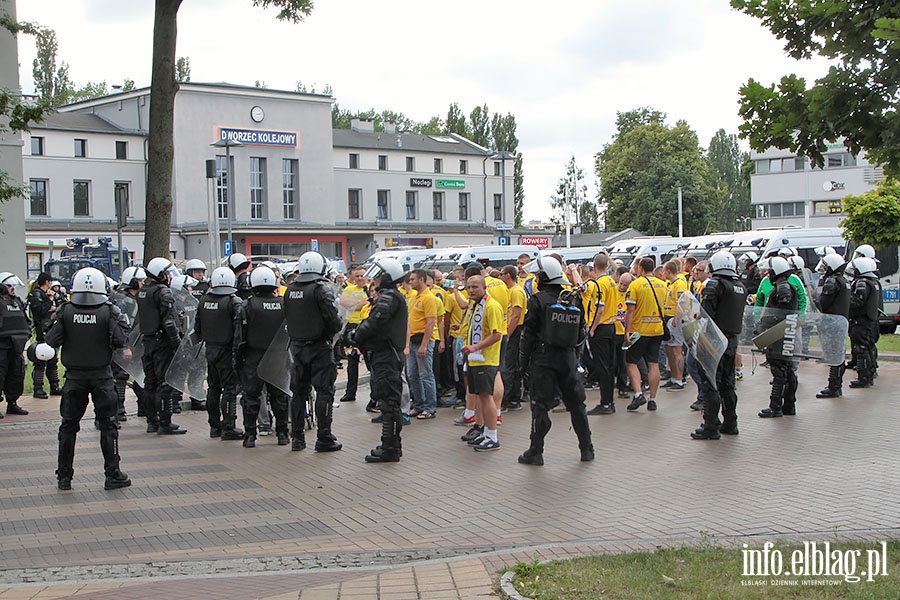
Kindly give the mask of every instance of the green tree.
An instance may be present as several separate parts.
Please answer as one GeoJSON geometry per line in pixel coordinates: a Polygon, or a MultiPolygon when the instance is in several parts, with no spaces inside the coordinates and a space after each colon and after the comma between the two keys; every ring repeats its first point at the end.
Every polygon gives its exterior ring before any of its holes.
{"type": "Polygon", "coordinates": [[[784,76],[777,85],[766,86],[752,79],[740,88],[740,114],[744,121],[740,128],[741,137],[748,139],[752,148],[761,152],[769,147],[783,148],[810,158],[813,165],[821,167],[827,143],[842,140],[854,155],[865,150],[871,161],[883,166],[889,176],[900,175],[900,113],[895,109],[900,91],[900,47],[895,43],[898,38],[900,7],[897,3],[872,0],[815,1],[805,0],[731,0],[731,6],[758,19],[780,39],[784,41],[786,54],[798,60],[820,55],[836,63],[809,88],[804,79],[793,74],[784,76]]]}
{"type": "Polygon", "coordinates": [[[67,63],[63,62],[57,68],[58,43],[55,31],[48,28],[41,28],[36,35],[37,56],[33,62],[33,76],[36,90],[41,101],[48,106],[55,108],[68,103],[71,90],[71,83],[69,79],[67,63]]]}
{"type": "MultiPolygon", "coordinates": [[[[144,257],[148,258],[170,255],[169,243],[172,206],[172,175],[174,155],[174,106],[177,89],[176,70],[177,14],[183,0],[156,0],[155,7],[151,77],[150,119],[148,141],[148,161],[144,257]]],[[[276,19],[299,24],[313,9],[312,0],[252,0],[254,6],[278,8],[276,19]]]]}
{"type": "Polygon", "coordinates": [[[696,133],[681,119],[671,129],[663,121],[665,114],[647,108],[617,114],[617,125],[621,128],[595,157],[595,171],[600,181],[599,200],[603,210],[606,226],[610,231],[632,227],[652,235],[678,235],[677,188],[682,187],[683,199],[684,233],[689,236],[701,234],[715,228],[720,209],[709,182],[709,167],[701,152],[696,133]]]}
{"type": "Polygon", "coordinates": [[[451,103],[446,120],[446,133],[455,133],[464,137],[468,137],[468,128],[465,115],[460,109],[457,103],[451,103]]]}
{"type": "Polygon", "coordinates": [[[719,129],[711,141],[706,155],[709,166],[710,180],[715,196],[715,203],[721,207],[718,223],[718,228],[722,230],[734,230],[738,217],[751,217],[751,206],[749,180],[742,171],[743,164],[749,160],[749,153],[743,151],[739,148],[737,135],[727,134],[724,129],[719,129]]]}
{"type": "Polygon", "coordinates": [[[487,105],[477,106],[471,111],[469,120],[470,126],[468,139],[483,147],[487,148],[491,148],[490,125],[490,117],[487,105]]]}
{"type": "MultiPolygon", "coordinates": [[[[566,171],[564,176],[559,179],[556,191],[550,198],[550,205],[554,212],[550,220],[559,227],[565,228],[567,221],[567,215],[570,223],[575,227],[581,226],[584,231],[584,225],[582,218],[586,204],[590,204],[587,199],[587,191],[583,169],[579,168],[573,155],[565,166],[566,171]]],[[[594,208],[593,216],[595,226],[597,213],[594,208]]]]}
{"type": "Polygon", "coordinates": [[[890,178],[886,178],[878,183],[877,188],[856,196],[850,195],[843,197],[843,206],[846,217],[840,224],[845,229],[844,236],[858,244],[870,244],[876,247],[883,247],[897,243],[900,238],[900,181],[890,178]]]}
{"type": "Polygon", "coordinates": [[[429,121],[422,123],[415,123],[411,128],[409,132],[422,135],[442,135],[446,134],[446,129],[443,121],[439,116],[434,116],[429,121]]]}
{"type": "Polygon", "coordinates": [[[175,68],[175,78],[178,83],[186,83],[191,81],[191,70],[189,57],[178,57],[175,68]]]}
{"type": "Polygon", "coordinates": [[[521,152],[517,152],[519,140],[516,135],[516,123],[515,116],[509,113],[504,117],[498,113],[494,113],[491,120],[491,135],[493,142],[493,147],[500,151],[506,151],[516,154],[513,178],[514,192],[514,226],[518,228],[523,226],[524,190],[523,183],[524,179],[521,152]]]}

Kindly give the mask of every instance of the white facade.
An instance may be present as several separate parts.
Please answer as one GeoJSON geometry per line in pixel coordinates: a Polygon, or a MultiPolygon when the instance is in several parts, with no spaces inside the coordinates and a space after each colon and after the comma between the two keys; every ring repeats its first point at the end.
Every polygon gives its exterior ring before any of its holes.
{"type": "Polygon", "coordinates": [[[824,168],[810,168],[809,160],[784,150],[770,149],[762,153],[751,152],[751,157],[756,167],[751,177],[751,201],[754,212],[751,227],[755,228],[795,225],[807,227],[836,227],[844,217],[840,200],[847,195],[857,195],[872,189],[883,176],[882,169],[869,163],[864,155],[853,156],[842,143],[828,145],[824,168]]]}

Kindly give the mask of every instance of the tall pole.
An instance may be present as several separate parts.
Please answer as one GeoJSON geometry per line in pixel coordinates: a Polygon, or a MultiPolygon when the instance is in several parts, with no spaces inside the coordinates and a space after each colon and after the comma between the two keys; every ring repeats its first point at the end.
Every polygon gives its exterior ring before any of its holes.
{"type": "Polygon", "coordinates": [[[566,231],[566,247],[567,249],[571,248],[571,209],[570,205],[571,201],[571,197],[569,187],[567,181],[565,194],[566,196],[566,209],[565,213],[566,231]]]}
{"type": "Polygon", "coordinates": [[[227,208],[227,229],[228,239],[231,246],[232,254],[234,251],[234,247],[232,233],[233,195],[234,191],[233,173],[232,164],[230,156],[230,145],[226,145],[226,166],[228,175],[227,190],[227,200],[226,204],[227,208]]]}
{"type": "Polygon", "coordinates": [[[683,232],[683,207],[682,188],[680,185],[678,188],[678,237],[680,238],[684,237],[683,232]]]}
{"type": "Polygon", "coordinates": [[[125,263],[122,235],[122,229],[124,225],[127,207],[125,206],[124,195],[125,189],[123,185],[116,185],[116,203],[117,225],[117,243],[119,262],[119,274],[120,276],[126,266],[125,263]]]}
{"type": "Polygon", "coordinates": [[[216,175],[216,159],[211,159],[206,161],[206,179],[207,205],[209,225],[208,232],[208,240],[210,256],[210,266],[212,270],[220,264],[219,246],[220,242],[219,222],[217,214],[217,202],[216,195],[210,191],[214,186],[216,175]]]}

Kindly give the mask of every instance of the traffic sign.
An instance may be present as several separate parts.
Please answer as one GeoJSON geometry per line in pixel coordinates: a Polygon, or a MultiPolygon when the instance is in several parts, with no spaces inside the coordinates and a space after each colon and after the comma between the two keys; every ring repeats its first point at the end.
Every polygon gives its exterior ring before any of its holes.
{"type": "Polygon", "coordinates": [[[319,251],[319,247],[318,240],[316,239],[311,239],[311,249],[314,253],[319,251]]]}
{"type": "Polygon", "coordinates": [[[501,246],[509,246],[510,244],[510,237],[506,235],[502,235],[504,236],[499,236],[498,241],[498,245],[501,246]]]}
{"type": "Polygon", "coordinates": [[[509,223],[498,223],[500,222],[496,223],[496,229],[502,231],[507,230],[512,230],[513,228],[513,224],[509,223]]]}
{"type": "Polygon", "coordinates": [[[223,256],[228,257],[233,253],[233,244],[232,240],[224,240],[223,247],[223,256]]]}

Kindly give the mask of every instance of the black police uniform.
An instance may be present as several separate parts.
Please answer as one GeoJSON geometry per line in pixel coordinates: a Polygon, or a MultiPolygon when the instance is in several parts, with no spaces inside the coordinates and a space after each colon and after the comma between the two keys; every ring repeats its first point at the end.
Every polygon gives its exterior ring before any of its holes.
{"type": "Polygon", "coordinates": [[[743,321],[743,312],[746,305],[747,291],[739,277],[714,272],[708,280],[701,294],[701,305],[725,336],[727,340],[727,346],[718,364],[714,383],[704,371],[699,369],[701,391],[704,402],[703,416],[704,420],[703,427],[692,434],[695,439],[717,439],[721,433],[738,434],[736,409],[737,399],[735,388],[735,365],[738,337],[742,329],[743,321]],[[721,404],[722,422],[718,419],[721,404]]]}
{"type": "Polygon", "coordinates": [[[28,412],[20,407],[17,402],[23,393],[25,373],[25,365],[22,353],[31,335],[31,327],[25,305],[19,297],[13,294],[8,294],[5,286],[0,285],[0,387],[7,402],[7,414],[28,414],[28,412]]]}
{"type": "Polygon", "coordinates": [[[754,264],[750,267],[745,269],[740,276],[740,281],[745,290],[748,295],[756,294],[761,283],[762,278],[758,265],[754,264]]]}
{"type": "MultiPolygon", "coordinates": [[[[845,265],[841,265],[837,271],[828,270],[819,280],[814,301],[819,310],[824,314],[839,315],[845,319],[849,319],[850,299],[850,293],[847,282],[843,276],[845,265]]],[[[844,361],[839,365],[833,365],[829,367],[828,386],[817,394],[818,398],[837,397],[842,396],[842,380],[846,367],[844,361]]]]}
{"type": "MultiPolygon", "coordinates": [[[[118,435],[116,416],[117,401],[111,365],[113,348],[123,348],[126,343],[126,320],[116,306],[107,301],[98,305],[65,304],[56,311],[53,325],[47,335],[47,343],[55,348],[62,346],[61,359],[66,369],[66,379],[60,406],[61,423],[58,436],[59,445],[57,479],[60,489],[70,489],[77,434],[90,397],[94,405],[95,416],[100,430],[100,445],[104,460],[104,469],[106,477],[105,489],[125,487],[131,484],[126,474],[119,470],[118,435]]],[[[74,292],[72,301],[77,301],[79,294],[74,292]]]]}
{"type": "Polygon", "coordinates": [[[284,308],[294,365],[292,384],[291,411],[293,442],[296,448],[305,447],[304,428],[307,408],[307,399],[312,387],[316,389],[315,412],[317,427],[316,451],[340,450],[341,446],[331,431],[335,379],[337,372],[331,341],[334,335],[341,330],[341,323],[334,302],[334,296],[324,277],[317,275],[310,281],[310,274],[302,274],[287,289],[284,298],[284,308]]]}
{"type": "Polygon", "coordinates": [[[242,440],[244,432],[236,427],[238,382],[237,364],[239,360],[237,353],[242,336],[241,311],[242,302],[235,294],[219,295],[210,292],[201,297],[193,330],[195,339],[206,342],[206,353],[208,382],[207,403],[208,422],[210,426],[210,437],[220,437],[224,440],[242,440]]]}
{"type": "MultiPolygon", "coordinates": [[[[28,301],[37,344],[45,341],[45,335],[50,326],[55,305],[54,300],[43,290],[39,287],[34,287],[28,295],[28,301]]],[[[55,395],[61,394],[60,382],[57,357],[55,356],[48,361],[34,360],[33,379],[33,398],[47,398],[47,393],[43,390],[44,384],[45,372],[50,385],[50,394],[55,395]]]]}
{"type": "MultiPolygon", "coordinates": [[[[553,406],[556,388],[561,392],[563,402],[569,412],[572,424],[578,439],[582,461],[593,460],[594,450],[585,405],[585,393],[577,371],[577,346],[565,347],[552,345],[548,339],[547,308],[557,303],[562,289],[562,285],[547,283],[542,279],[539,284],[540,290],[528,299],[526,316],[524,320],[519,359],[520,368],[528,370],[532,413],[531,443],[529,448],[519,459],[520,463],[543,464],[544,439],[551,426],[549,412],[553,406]]],[[[578,322],[559,324],[557,328],[578,327],[578,345],[584,342],[585,326],[583,313],[579,312],[578,322]]]]}
{"type": "Polygon", "coordinates": [[[200,298],[209,291],[209,282],[205,280],[199,282],[194,287],[193,285],[190,293],[199,303],[200,298]]]}
{"type": "MultiPolygon", "coordinates": [[[[126,336],[136,325],[137,314],[138,308],[134,297],[128,290],[118,290],[109,295],[110,300],[121,312],[126,322],[126,336]]],[[[117,420],[122,421],[128,421],[124,405],[126,396],[125,392],[130,374],[113,361],[112,368],[117,399],[117,420]]],[[[143,388],[135,383],[134,390],[138,401],[139,413],[145,413],[143,388]]]]}
{"type": "Polygon", "coordinates": [[[236,276],[236,282],[237,296],[242,300],[246,300],[253,296],[252,286],[250,282],[250,271],[245,271],[236,276]]]}
{"type": "MultiPolygon", "coordinates": [[[[786,346],[786,342],[800,345],[800,336],[790,326],[784,338],[766,348],[766,357],[773,378],[771,390],[769,407],[759,412],[760,417],[768,418],[795,414],[796,393],[798,385],[795,360],[791,356],[791,350],[786,346]]],[[[776,315],[769,311],[764,311],[759,324],[759,331],[766,331],[788,317],[798,316],[799,294],[784,276],[774,287],[769,294],[766,307],[788,311],[788,315],[782,314],[776,315]]]]}
{"type": "Polygon", "coordinates": [[[173,410],[173,390],[165,379],[166,372],[180,343],[181,335],[178,316],[171,289],[164,283],[155,279],[148,278],[150,282],[137,291],[137,300],[139,311],[139,325],[143,338],[144,352],[142,357],[145,379],[146,413],[148,424],[147,433],[156,432],[160,434],[179,434],[187,432],[171,421],[173,410]]]}
{"type": "Polygon", "coordinates": [[[382,414],[382,444],[365,457],[366,462],[397,462],[402,452],[401,433],[403,423],[400,408],[402,392],[402,372],[405,362],[403,352],[406,342],[408,311],[406,300],[400,293],[393,282],[383,282],[378,287],[379,295],[367,318],[362,320],[355,330],[352,339],[366,354],[370,372],[370,382],[373,398],[380,403],[382,414]]]}
{"type": "Polygon", "coordinates": [[[879,283],[876,277],[863,276],[855,276],[851,284],[849,314],[849,333],[851,344],[851,353],[856,364],[858,378],[850,383],[850,388],[869,387],[874,384],[876,361],[876,352],[875,345],[877,340],[878,322],[878,309],[881,292],[879,283]]]}
{"type": "Polygon", "coordinates": [[[258,367],[273,339],[284,324],[283,298],[276,296],[270,291],[263,292],[259,291],[242,305],[242,335],[238,357],[243,395],[243,418],[245,429],[245,446],[254,447],[261,402],[261,394],[265,386],[275,419],[275,427],[278,445],[286,445],[288,441],[288,395],[270,383],[265,382],[258,376],[258,367]]]}

